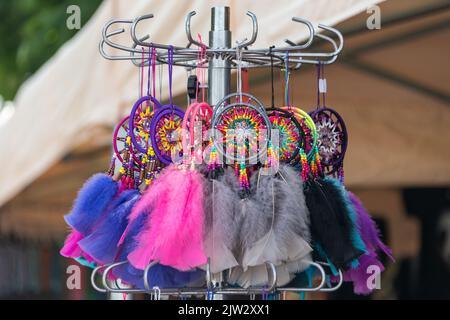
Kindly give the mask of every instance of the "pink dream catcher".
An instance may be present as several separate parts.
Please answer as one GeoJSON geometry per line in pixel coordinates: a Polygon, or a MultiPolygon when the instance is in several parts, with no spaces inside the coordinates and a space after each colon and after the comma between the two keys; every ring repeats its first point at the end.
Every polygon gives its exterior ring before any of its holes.
{"type": "MultiPolygon", "coordinates": [[[[211,120],[213,113],[213,109],[209,104],[205,102],[206,96],[205,86],[202,87],[202,102],[198,102],[199,82],[196,83],[195,98],[195,102],[188,106],[183,119],[182,126],[182,138],[183,154],[186,160],[192,160],[197,164],[202,162],[203,158],[203,151],[209,145],[208,136],[208,131],[211,125],[211,120]]],[[[206,52],[206,48],[203,44],[199,52],[197,63],[197,75],[201,83],[205,83],[205,69],[201,68],[203,61],[207,61],[206,52]]],[[[201,39],[199,35],[199,41],[202,45],[201,39]]]]}

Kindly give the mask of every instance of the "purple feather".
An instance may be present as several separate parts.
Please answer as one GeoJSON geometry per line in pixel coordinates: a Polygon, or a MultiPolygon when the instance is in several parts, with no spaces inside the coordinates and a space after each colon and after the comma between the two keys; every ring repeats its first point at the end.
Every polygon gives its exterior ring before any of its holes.
{"type": "Polygon", "coordinates": [[[105,216],[98,224],[89,236],[79,241],[78,243],[82,250],[92,257],[98,262],[102,264],[112,263],[117,253],[117,245],[121,236],[127,225],[127,219],[132,210],[133,207],[140,197],[138,190],[126,190],[121,193],[111,204],[109,211],[105,212],[105,216]]]}
{"type": "Polygon", "coordinates": [[[368,268],[375,266],[379,268],[380,273],[384,271],[384,267],[377,257],[376,253],[370,252],[372,253],[365,254],[358,259],[359,264],[357,268],[347,270],[344,274],[344,281],[353,282],[353,289],[355,294],[362,295],[366,295],[370,294],[374,289],[369,285],[368,280],[374,273],[368,268]]]}
{"type": "MultiPolygon", "coordinates": [[[[361,236],[368,252],[360,257],[358,259],[358,266],[345,271],[344,274],[344,281],[353,282],[354,292],[355,294],[366,295],[370,294],[373,290],[368,284],[368,279],[373,273],[368,268],[374,266],[378,267],[380,272],[384,271],[384,267],[377,255],[377,251],[382,251],[393,261],[392,251],[381,241],[379,229],[376,224],[372,219],[368,212],[364,207],[361,201],[352,193],[348,191],[348,195],[357,214],[357,223],[361,233],[361,236]]],[[[337,277],[332,277],[333,283],[338,281],[337,277]]]]}
{"type": "Polygon", "coordinates": [[[89,235],[102,215],[102,214],[118,191],[118,183],[116,182],[108,175],[102,173],[100,174],[96,174],[87,180],[79,192],[72,209],[71,212],[64,217],[67,224],[80,233],[85,237],[89,235]]]}
{"type": "Polygon", "coordinates": [[[361,235],[368,251],[375,253],[380,250],[386,254],[392,261],[396,261],[393,257],[391,249],[382,242],[380,238],[380,232],[376,224],[372,219],[370,215],[361,202],[357,196],[350,192],[348,192],[349,197],[357,213],[357,222],[361,231],[361,235]]]}

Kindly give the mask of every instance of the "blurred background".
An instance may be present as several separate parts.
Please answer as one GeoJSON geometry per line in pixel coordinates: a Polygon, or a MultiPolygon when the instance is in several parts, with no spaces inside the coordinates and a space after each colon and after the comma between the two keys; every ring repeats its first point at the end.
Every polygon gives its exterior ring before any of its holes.
{"type": "MultiPolygon", "coordinates": [[[[102,26],[111,18],[130,18],[149,12],[160,18],[145,25],[153,41],[185,45],[184,16],[191,10],[198,11],[192,27],[207,39],[210,6],[224,4],[231,6],[233,41],[250,33],[250,23],[244,18],[246,9],[255,12],[259,19],[261,38],[302,40],[293,27],[287,34],[280,33],[268,16],[268,7],[281,24],[290,25],[292,16],[305,17],[313,22],[334,25],[345,36],[345,48],[336,63],[325,68],[328,87],[327,104],[343,115],[349,134],[349,144],[344,165],[346,186],[360,197],[380,226],[385,241],[393,250],[397,263],[388,262],[381,279],[381,288],[368,297],[353,296],[351,283],[332,294],[319,293],[307,295],[307,299],[450,299],[450,1],[409,0],[367,1],[338,0],[277,1],[277,8],[271,1],[214,1],[176,1],[72,0],[17,0],[0,2],[0,175],[0,299],[104,299],[104,295],[95,292],[90,286],[88,269],[82,268],[82,289],[67,290],[67,266],[77,263],[61,257],[58,253],[68,231],[62,217],[70,208],[77,191],[90,175],[107,169],[111,153],[111,137],[114,126],[131,108],[138,94],[138,72],[131,62],[107,61],[97,52],[102,26]],[[72,13],[66,10],[71,4],[80,7],[81,30],[68,28],[67,22],[72,13]],[[379,8],[380,28],[371,29],[369,25],[379,8]]],[[[305,65],[292,75],[293,103],[310,112],[316,105],[316,69],[305,65]]],[[[270,70],[250,70],[250,92],[266,103],[270,103],[270,70]]],[[[175,76],[174,89],[177,105],[186,105],[186,71],[178,70],[175,76]]],[[[282,102],[282,77],[277,74],[275,86],[277,104],[282,102]]],[[[317,41],[313,49],[322,50],[326,44],[317,41]]],[[[267,47],[274,43],[261,42],[257,47],[267,47]]]]}

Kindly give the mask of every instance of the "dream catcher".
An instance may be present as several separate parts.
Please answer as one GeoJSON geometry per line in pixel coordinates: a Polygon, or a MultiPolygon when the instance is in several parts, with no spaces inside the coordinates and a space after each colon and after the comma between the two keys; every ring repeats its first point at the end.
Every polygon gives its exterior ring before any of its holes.
{"type": "MultiPolygon", "coordinates": [[[[149,156],[154,156],[164,164],[168,164],[172,162],[173,155],[177,158],[182,154],[182,150],[180,132],[180,128],[184,113],[179,107],[173,105],[172,98],[172,77],[173,55],[173,49],[169,49],[169,96],[170,104],[162,106],[154,96],[148,95],[143,97],[136,102],[130,114],[130,119],[133,119],[130,123],[129,134],[134,145],[139,152],[149,156]],[[153,104],[153,110],[148,107],[153,104]],[[142,105],[146,101],[146,108],[142,105]]],[[[155,50],[152,50],[152,58],[153,80],[155,75],[154,68],[156,63],[155,59],[155,50]]]]}
{"type": "MultiPolygon", "coordinates": [[[[266,110],[273,129],[278,133],[278,141],[277,141],[279,156],[279,161],[283,163],[288,163],[295,166],[301,159],[300,154],[304,154],[304,150],[306,149],[306,139],[307,135],[305,134],[304,130],[299,122],[293,114],[280,108],[275,108],[274,87],[274,75],[273,58],[271,55],[271,78],[272,100],[271,108],[266,110]]],[[[272,137],[273,140],[276,137],[272,137]]]]}
{"type": "Polygon", "coordinates": [[[123,164],[127,165],[131,156],[133,159],[135,164],[134,169],[138,171],[141,164],[141,162],[138,156],[135,152],[132,144],[130,136],[128,135],[129,131],[129,116],[124,117],[116,127],[113,134],[113,147],[116,158],[123,164]]]}
{"type": "Polygon", "coordinates": [[[241,195],[244,196],[249,193],[249,185],[247,168],[247,164],[257,164],[263,157],[268,155],[270,142],[271,128],[271,124],[264,107],[256,98],[247,93],[242,93],[242,75],[240,55],[240,49],[238,49],[237,58],[238,56],[237,85],[237,92],[226,96],[216,104],[211,125],[214,129],[213,140],[214,147],[218,153],[226,158],[228,164],[234,164],[240,183],[241,191],[241,195]]]}
{"type": "Polygon", "coordinates": [[[303,110],[297,107],[291,106],[283,106],[282,109],[291,113],[295,116],[298,120],[305,135],[305,149],[303,154],[299,154],[301,168],[304,176],[308,176],[309,170],[316,177],[321,171],[321,167],[320,158],[317,147],[317,133],[315,124],[311,117],[303,110]]]}
{"type": "Polygon", "coordinates": [[[155,114],[151,121],[150,132],[151,142],[157,157],[160,161],[166,165],[178,160],[181,159],[182,154],[181,133],[181,125],[184,115],[183,110],[173,104],[172,89],[173,54],[173,47],[169,47],[168,53],[169,93],[169,104],[155,110],[155,114]]]}
{"type": "MultiPolygon", "coordinates": [[[[185,113],[182,124],[183,133],[182,134],[183,155],[188,159],[193,156],[197,165],[203,161],[203,150],[208,144],[208,130],[211,125],[211,121],[213,110],[210,105],[205,102],[206,96],[205,86],[202,86],[202,102],[198,103],[199,83],[197,80],[195,91],[195,102],[189,105],[185,113]]],[[[203,62],[207,61],[206,54],[206,49],[204,45],[202,45],[198,56],[197,67],[198,79],[199,77],[201,84],[206,82],[205,70],[202,66],[203,62]]]]}
{"type": "Polygon", "coordinates": [[[347,146],[347,131],[344,121],[337,111],[326,106],[325,102],[327,87],[322,64],[318,64],[317,67],[318,80],[317,105],[317,109],[309,113],[313,119],[317,129],[318,141],[317,145],[324,174],[336,177],[343,181],[343,162],[347,146]]]}

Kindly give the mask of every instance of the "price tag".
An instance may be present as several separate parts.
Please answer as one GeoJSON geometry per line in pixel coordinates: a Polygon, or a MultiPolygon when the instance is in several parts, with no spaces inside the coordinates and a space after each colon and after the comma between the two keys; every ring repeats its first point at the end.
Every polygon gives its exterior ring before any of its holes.
{"type": "Polygon", "coordinates": [[[327,84],[326,79],[319,79],[319,92],[322,93],[326,93],[327,91],[327,84]]]}

